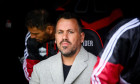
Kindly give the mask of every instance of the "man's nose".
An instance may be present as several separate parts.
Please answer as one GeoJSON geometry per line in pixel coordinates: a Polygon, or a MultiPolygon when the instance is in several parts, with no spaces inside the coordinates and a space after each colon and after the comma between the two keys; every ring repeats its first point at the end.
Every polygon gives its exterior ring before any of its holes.
{"type": "Polygon", "coordinates": [[[68,34],[66,33],[63,34],[63,39],[67,39],[68,38],[68,34]]]}
{"type": "Polygon", "coordinates": [[[31,38],[36,38],[36,35],[31,34],[31,38]]]}

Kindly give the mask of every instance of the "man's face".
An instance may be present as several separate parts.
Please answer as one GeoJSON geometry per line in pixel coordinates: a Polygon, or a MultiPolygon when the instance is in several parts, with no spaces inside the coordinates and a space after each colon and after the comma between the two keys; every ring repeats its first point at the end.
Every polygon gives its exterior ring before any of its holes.
{"type": "Polygon", "coordinates": [[[31,34],[31,38],[37,39],[35,40],[41,43],[47,41],[49,38],[49,36],[45,30],[44,31],[40,30],[35,27],[32,28],[28,27],[28,32],[29,30],[31,34]]]}
{"type": "Polygon", "coordinates": [[[57,22],[56,29],[55,38],[57,45],[59,49],[62,54],[62,55],[67,56],[71,56],[79,52],[80,51],[81,43],[83,42],[84,38],[84,33],[80,33],[78,24],[76,20],[74,19],[66,19],[62,18],[57,22]]]}

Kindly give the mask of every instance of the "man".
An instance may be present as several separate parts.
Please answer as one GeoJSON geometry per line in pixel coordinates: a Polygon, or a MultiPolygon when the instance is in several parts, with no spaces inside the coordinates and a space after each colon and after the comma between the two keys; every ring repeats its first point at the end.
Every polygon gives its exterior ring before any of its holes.
{"type": "Polygon", "coordinates": [[[58,50],[58,48],[56,46],[54,38],[55,40],[55,33],[54,29],[55,25],[54,26],[55,22],[50,13],[43,9],[35,9],[37,10],[33,10],[28,13],[26,19],[26,23],[25,23],[28,30],[29,31],[26,36],[25,41],[25,48],[24,55],[23,68],[25,75],[26,78],[29,82],[31,75],[31,74],[33,70],[33,66],[39,62],[45,59],[46,59],[51,56],[57,54],[58,50]]]}
{"type": "Polygon", "coordinates": [[[140,19],[138,18],[129,18],[123,20],[113,28],[110,32],[105,45],[106,45],[103,50],[100,54],[97,60],[96,66],[94,67],[93,72],[91,78],[91,84],[136,84],[139,82],[140,78],[140,19]]]}
{"type": "Polygon", "coordinates": [[[36,65],[34,67],[30,82],[28,83],[33,84],[90,84],[90,75],[91,77],[93,67],[96,62],[96,56],[86,51],[81,45],[84,40],[85,35],[84,34],[82,31],[82,26],[80,21],[77,17],[77,16],[73,14],[68,12],[61,15],[58,19],[56,26],[55,39],[57,41],[55,41],[60,52],[56,55],[49,58],[43,61],[42,61],[36,65]]]}

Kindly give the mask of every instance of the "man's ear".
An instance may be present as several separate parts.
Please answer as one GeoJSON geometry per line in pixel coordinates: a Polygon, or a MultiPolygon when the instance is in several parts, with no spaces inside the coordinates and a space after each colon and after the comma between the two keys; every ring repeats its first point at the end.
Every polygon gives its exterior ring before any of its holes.
{"type": "Polygon", "coordinates": [[[47,26],[46,31],[48,34],[52,34],[54,30],[54,26],[47,26]]]}
{"type": "Polygon", "coordinates": [[[56,41],[55,39],[55,43],[56,45],[56,41]]]}
{"type": "Polygon", "coordinates": [[[81,34],[81,43],[83,43],[84,42],[85,34],[83,31],[81,34]]]}

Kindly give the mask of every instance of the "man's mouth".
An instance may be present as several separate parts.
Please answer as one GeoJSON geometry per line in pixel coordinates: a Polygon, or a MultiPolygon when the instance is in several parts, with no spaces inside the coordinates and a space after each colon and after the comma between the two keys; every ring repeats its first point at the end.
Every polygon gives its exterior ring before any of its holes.
{"type": "Polygon", "coordinates": [[[65,46],[67,46],[71,44],[72,43],[67,40],[62,40],[60,43],[60,45],[65,46]]]}
{"type": "Polygon", "coordinates": [[[70,44],[67,42],[62,42],[61,45],[64,46],[68,46],[70,44]]]}

